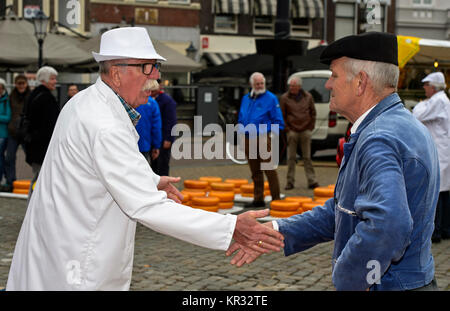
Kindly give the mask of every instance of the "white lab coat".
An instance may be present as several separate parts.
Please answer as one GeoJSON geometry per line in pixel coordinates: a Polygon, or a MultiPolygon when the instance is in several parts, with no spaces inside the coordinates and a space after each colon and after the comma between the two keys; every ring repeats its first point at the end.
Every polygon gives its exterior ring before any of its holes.
{"type": "Polygon", "coordinates": [[[158,232],[204,247],[225,251],[230,244],[236,222],[236,215],[222,215],[184,206],[168,199],[165,192],[156,190],[160,177],[153,173],[147,162],[138,149],[138,135],[128,115],[114,92],[99,78],[94,85],[80,92],[64,106],[59,117],[18,237],[7,283],[6,290],[129,290],[132,273],[136,221],[158,232]]]}
{"type": "Polygon", "coordinates": [[[450,101],[444,91],[439,91],[430,98],[419,103],[413,108],[413,115],[427,127],[430,132],[437,147],[439,159],[440,173],[440,192],[446,191],[450,190],[450,101]]]}

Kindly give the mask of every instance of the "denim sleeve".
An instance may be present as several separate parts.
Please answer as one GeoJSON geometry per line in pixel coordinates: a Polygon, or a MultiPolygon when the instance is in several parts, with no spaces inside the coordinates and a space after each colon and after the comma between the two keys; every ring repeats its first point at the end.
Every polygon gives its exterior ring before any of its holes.
{"type": "Polygon", "coordinates": [[[320,243],[329,241],[334,239],[334,225],[335,221],[334,214],[334,203],[333,199],[329,199],[323,206],[315,206],[312,210],[284,219],[277,220],[279,227],[279,232],[283,234],[285,243],[284,252],[286,256],[303,251],[320,243]]]}
{"type": "Polygon", "coordinates": [[[353,234],[347,242],[340,255],[336,260],[332,275],[333,282],[337,290],[364,290],[369,287],[368,276],[368,265],[375,260],[379,265],[381,277],[386,271],[392,262],[399,260],[403,255],[409,243],[413,225],[406,194],[405,182],[402,167],[401,155],[395,145],[395,138],[380,135],[366,140],[359,149],[357,157],[359,169],[358,175],[359,181],[359,187],[354,206],[355,211],[360,220],[356,226],[353,234]]]}

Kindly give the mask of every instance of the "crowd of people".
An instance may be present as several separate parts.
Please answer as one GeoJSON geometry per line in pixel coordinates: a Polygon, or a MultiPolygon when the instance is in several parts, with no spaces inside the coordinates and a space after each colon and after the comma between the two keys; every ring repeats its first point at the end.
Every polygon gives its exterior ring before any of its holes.
{"type": "MultiPolygon", "coordinates": [[[[160,62],[166,61],[154,48],[146,30],[139,27],[125,27],[111,30],[103,34],[99,53],[92,52],[100,68],[100,75],[95,84],[80,92],[69,86],[69,100],[62,112],[52,92],[55,88],[58,74],[54,68],[44,66],[37,73],[38,87],[31,92],[23,75],[15,77],[15,88],[8,97],[5,81],[0,80],[0,172],[7,177],[3,191],[9,191],[16,175],[13,164],[18,146],[22,145],[34,174],[26,214],[16,246],[6,290],[86,289],[125,290],[129,288],[133,263],[135,225],[139,222],[151,229],[203,247],[222,250],[232,257],[231,264],[249,264],[265,253],[283,249],[286,256],[305,250],[319,243],[333,240],[332,280],[337,290],[437,290],[431,244],[450,237],[449,191],[450,187],[450,102],[444,91],[446,86],[442,73],[433,73],[422,80],[427,98],[409,113],[397,92],[399,74],[396,36],[385,33],[368,33],[342,38],[329,45],[320,56],[321,62],[330,66],[332,74],[325,86],[331,93],[330,109],[345,117],[352,124],[344,146],[333,198],[305,213],[261,224],[256,219],[268,215],[268,210],[248,211],[238,215],[223,215],[181,206],[182,195],[174,185],[181,178],[169,176],[170,149],[174,139],[170,131],[177,122],[176,102],[160,88],[160,62]],[[369,280],[367,271],[368,264],[376,262],[380,273],[369,280]],[[68,281],[68,272],[75,277],[68,281]]],[[[296,76],[287,81],[287,92],[278,97],[267,89],[265,76],[258,71],[249,76],[251,91],[242,98],[238,122],[245,141],[245,151],[254,185],[254,199],[245,208],[264,208],[264,173],[268,180],[272,200],[280,200],[280,185],[274,156],[273,139],[285,130],[288,140],[288,169],[285,190],[294,190],[297,148],[300,143],[308,188],[313,189],[319,186],[311,160],[311,132],[315,126],[316,114],[313,97],[302,86],[302,80],[296,76]]]]}

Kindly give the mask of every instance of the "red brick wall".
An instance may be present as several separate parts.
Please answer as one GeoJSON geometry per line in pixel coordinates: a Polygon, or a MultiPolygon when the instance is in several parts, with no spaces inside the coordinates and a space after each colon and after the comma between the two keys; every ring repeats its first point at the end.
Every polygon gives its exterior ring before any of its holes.
{"type": "MultiPolygon", "coordinates": [[[[138,8],[141,6],[127,5],[101,4],[91,3],[90,8],[90,15],[91,21],[102,23],[120,23],[123,17],[129,23],[134,16],[136,6],[138,8]]],[[[170,26],[191,27],[195,27],[199,25],[199,10],[175,8],[160,8],[156,7],[142,6],[142,8],[150,8],[158,10],[158,26],[170,26]]]]}

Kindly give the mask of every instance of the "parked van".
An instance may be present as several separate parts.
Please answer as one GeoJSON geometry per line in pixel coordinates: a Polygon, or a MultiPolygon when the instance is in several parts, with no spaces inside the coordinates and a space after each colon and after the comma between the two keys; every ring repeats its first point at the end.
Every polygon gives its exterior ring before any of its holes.
{"type": "Polygon", "coordinates": [[[315,127],[312,132],[311,155],[313,155],[315,151],[327,149],[336,149],[337,147],[339,138],[344,137],[349,122],[342,116],[334,112],[330,111],[329,107],[330,101],[330,91],[325,88],[325,84],[331,75],[331,70],[313,70],[311,71],[304,71],[295,73],[290,76],[299,76],[302,80],[302,88],[310,93],[314,99],[316,111],[316,118],[315,127]]]}

